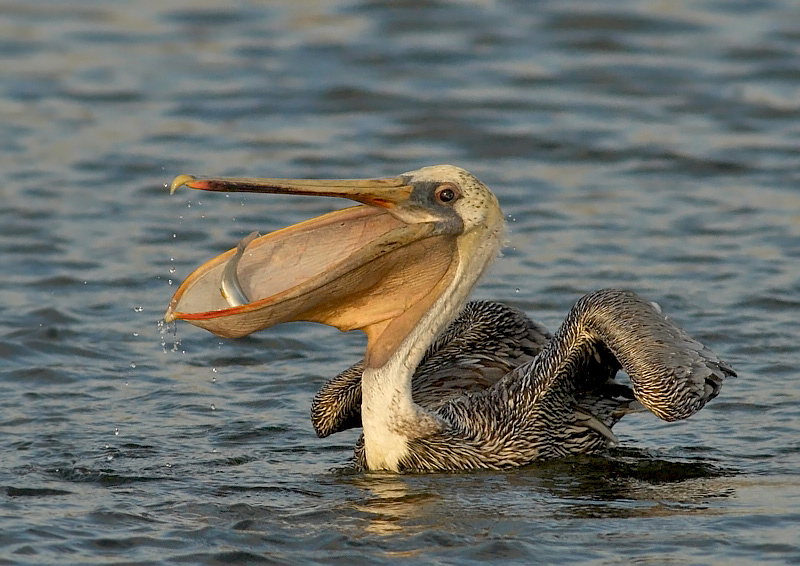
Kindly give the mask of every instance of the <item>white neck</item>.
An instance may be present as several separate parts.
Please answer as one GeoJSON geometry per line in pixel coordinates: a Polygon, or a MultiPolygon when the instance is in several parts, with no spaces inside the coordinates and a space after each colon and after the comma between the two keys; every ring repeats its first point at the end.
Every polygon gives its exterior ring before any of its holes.
{"type": "Polygon", "coordinates": [[[462,236],[466,241],[459,241],[456,272],[442,294],[424,314],[384,365],[379,368],[366,368],[362,377],[362,418],[367,466],[371,471],[380,469],[398,471],[400,461],[408,452],[408,439],[441,431],[442,423],[436,417],[413,401],[411,383],[414,372],[421,361],[427,348],[461,309],[473,287],[499,250],[503,232],[501,227],[490,234],[482,233],[462,236]],[[470,246],[472,238],[480,238],[479,243],[470,246]]]}

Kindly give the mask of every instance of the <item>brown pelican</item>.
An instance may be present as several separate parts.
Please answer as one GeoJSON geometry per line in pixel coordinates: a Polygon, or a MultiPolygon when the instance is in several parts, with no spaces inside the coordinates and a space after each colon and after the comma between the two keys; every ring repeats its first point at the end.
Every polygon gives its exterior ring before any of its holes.
{"type": "Polygon", "coordinates": [[[356,463],[370,470],[417,471],[514,468],[534,461],[602,450],[617,443],[610,428],[624,413],[644,407],[668,422],[689,417],[717,395],[725,377],[736,375],[729,366],[634,292],[609,289],[587,294],[576,303],[554,336],[517,311],[496,303],[466,303],[470,292],[501,247],[505,233],[503,216],[494,194],[471,174],[455,166],[439,165],[384,179],[354,180],[313,180],[197,178],[183,174],[173,181],[172,191],[184,184],[194,189],[333,196],[355,200],[363,205],[333,212],[261,237],[255,236],[196,269],[177,290],[164,317],[169,322],[180,318],[225,337],[238,337],[290,320],[317,321],[343,330],[362,329],[369,339],[364,360],[333,379],[316,396],[312,413],[318,434],[325,435],[352,426],[363,426],[363,440],[356,449],[356,463]],[[613,381],[620,368],[630,375],[631,388],[613,381]]]}

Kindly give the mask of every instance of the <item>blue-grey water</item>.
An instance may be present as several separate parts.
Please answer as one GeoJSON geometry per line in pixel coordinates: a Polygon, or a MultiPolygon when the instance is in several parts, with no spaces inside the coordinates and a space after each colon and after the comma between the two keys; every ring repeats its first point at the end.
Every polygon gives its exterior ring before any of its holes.
{"type": "Polygon", "coordinates": [[[459,564],[800,564],[800,378],[800,5],[794,0],[742,2],[657,0],[532,2],[503,0],[303,1],[140,0],[127,2],[41,0],[0,4],[0,564],[459,564]],[[157,324],[178,284],[192,269],[254,230],[266,232],[346,204],[330,200],[182,192],[170,197],[164,185],[179,173],[291,177],[359,177],[391,175],[435,163],[455,163],[473,172],[496,192],[510,223],[509,245],[474,295],[508,301],[553,329],[581,294],[609,285],[631,288],[652,300],[739,370],[715,401],[690,420],[667,425],[649,414],[633,415],[616,427],[623,447],[605,456],[551,463],[511,472],[404,476],[352,473],[346,468],[357,431],[319,440],[307,415],[316,388],[363,353],[364,338],[309,323],[278,327],[238,341],[222,340],[185,324],[163,334],[157,324]]]}

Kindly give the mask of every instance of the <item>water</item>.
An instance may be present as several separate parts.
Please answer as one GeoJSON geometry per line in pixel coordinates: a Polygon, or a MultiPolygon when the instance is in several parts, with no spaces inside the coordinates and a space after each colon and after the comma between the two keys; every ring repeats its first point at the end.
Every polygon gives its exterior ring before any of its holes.
{"type": "Polygon", "coordinates": [[[0,254],[0,443],[0,560],[3,564],[438,563],[715,564],[800,563],[800,396],[798,387],[800,211],[798,144],[800,132],[800,10],[792,0],[744,3],[648,1],[614,2],[253,2],[234,5],[216,0],[118,3],[53,1],[2,3],[0,23],[0,254]],[[186,325],[162,331],[157,323],[178,283],[199,263],[230,247],[254,229],[265,232],[345,204],[322,199],[180,193],[170,197],[165,187],[177,173],[336,177],[391,175],[435,163],[461,164],[495,189],[510,223],[509,245],[475,295],[514,303],[554,329],[579,295],[602,286],[629,286],[651,299],[733,365],[740,374],[707,409],[688,421],[667,425],[648,415],[634,415],[616,427],[623,447],[609,456],[552,463],[512,472],[417,476],[349,473],[346,468],[355,433],[316,440],[307,417],[311,397],[322,381],[363,354],[363,338],[315,325],[287,325],[238,341],[224,341],[186,325]]]}

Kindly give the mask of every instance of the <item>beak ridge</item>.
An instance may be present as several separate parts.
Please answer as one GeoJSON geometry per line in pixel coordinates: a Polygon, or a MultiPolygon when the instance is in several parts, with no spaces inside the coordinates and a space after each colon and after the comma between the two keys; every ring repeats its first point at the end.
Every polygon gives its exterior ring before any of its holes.
{"type": "Polygon", "coordinates": [[[223,177],[211,178],[201,178],[185,174],[176,177],[171,184],[170,189],[171,194],[184,185],[194,189],[221,192],[244,192],[339,197],[382,208],[390,208],[405,201],[410,197],[413,187],[406,182],[403,177],[343,180],[322,179],[230,178],[223,177]]]}

